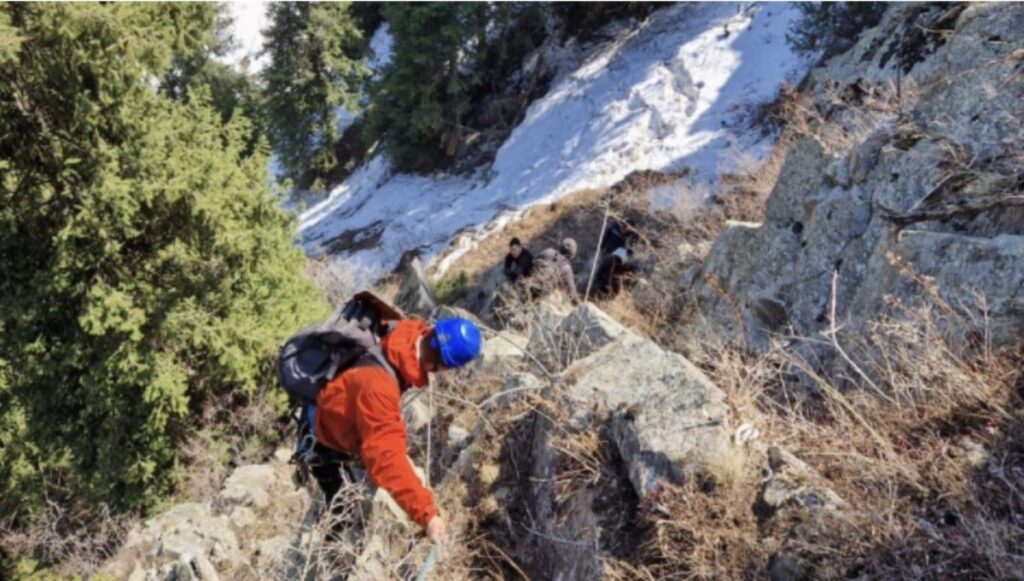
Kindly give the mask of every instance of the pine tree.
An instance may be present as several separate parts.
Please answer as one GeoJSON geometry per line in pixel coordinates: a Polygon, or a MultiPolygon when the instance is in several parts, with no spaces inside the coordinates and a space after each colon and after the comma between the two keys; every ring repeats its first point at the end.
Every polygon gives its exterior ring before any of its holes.
{"type": "Polygon", "coordinates": [[[107,502],[123,508],[145,507],[169,491],[176,444],[192,423],[189,412],[215,393],[251,392],[263,385],[273,346],[298,324],[322,316],[324,307],[301,274],[302,254],[291,245],[292,225],[266,192],[266,144],[248,150],[249,121],[240,114],[226,122],[212,105],[209,90],[199,87],[184,101],[170,98],[158,88],[175,61],[192,50],[205,50],[210,33],[209,7],[201,4],[38,4],[0,4],[0,273],[0,443],[22,438],[21,445],[0,450],[0,510],[26,518],[51,479],[60,479],[62,495],[107,502]]]}
{"type": "Polygon", "coordinates": [[[288,175],[295,179],[308,172],[316,176],[323,176],[337,165],[333,147],[339,136],[335,115],[340,107],[355,113],[367,72],[361,61],[363,54],[362,34],[348,3],[303,3],[281,2],[272,4],[269,13],[270,26],[266,32],[265,48],[270,56],[270,63],[264,72],[267,118],[271,141],[288,175]]]}
{"type": "Polygon", "coordinates": [[[370,133],[379,138],[400,170],[427,171],[446,165],[453,157],[465,129],[461,120],[469,112],[471,91],[482,81],[475,67],[477,51],[483,40],[491,6],[462,2],[391,3],[382,9],[394,41],[392,60],[372,92],[368,124],[370,133]]]}

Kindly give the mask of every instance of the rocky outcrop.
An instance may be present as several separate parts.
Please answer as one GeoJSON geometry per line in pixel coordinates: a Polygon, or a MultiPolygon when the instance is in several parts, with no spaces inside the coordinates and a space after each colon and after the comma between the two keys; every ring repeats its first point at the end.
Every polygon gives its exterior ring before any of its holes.
{"type": "Polygon", "coordinates": [[[437,307],[437,301],[434,290],[424,271],[422,264],[418,258],[412,258],[404,270],[402,281],[395,302],[397,306],[407,313],[423,316],[429,316],[437,307]]]}
{"type": "Polygon", "coordinates": [[[849,525],[848,513],[852,508],[834,491],[830,488],[822,475],[784,448],[772,446],[767,449],[768,464],[765,477],[753,507],[764,538],[763,542],[775,552],[768,565],[768,578],[779,581],[793,581],[819,577],[822,573],[816,572],[820,560],[806,556],[806,539],[813,538],[823,531],[849,525]]]}
{"type": "Polygon", "coordinates": [[[608,345],[572,366],[564,374],[573,379],[567,390],[577,403],[580,411],[587,412],[597,400],[610,411],[610,433],[626,465],[629,477],[638,495],[642,497],[658,489],[662,480],[679,482],[697,476],[709,475],[722,457],[729,454],[728,409],[724,401],[724,394],[696,367],[680,355],[665,351],[652,342],[625,337],[608,345]]]}
{"type": "Polygon", "coordinates": [[[296,488],[291,480],[292,469],[287,463],[291,452],[281,449],[270,463],[238,467],[226,480],[216,498],[206,503],[195,502],[178,504],[161,514],[147,520],[130,532],[124,545],[101,571],[119,578],[156,579],[197,579],[202,580],[256,577],[287,561],[298,540],[294,531],[312,509],[309,493],[296,488]]]}
{"type": "Polygon", "coordinates": [[[1020,199],[1024,126],[1024,63],[1013,52],[1024,44],[1024,9],[1014,3],[959,5],[903,5],[890,10],[881,24],[863,36],[855,48],[812,73],[809,90],[821,113],[836,130],[794,143],[768,200],[761,224],[730,223],[715,243],[694,285],[698,302],[715,326],[755,349],[764,349],[773,333],[813,335],[830,324],[833,279],[835,275],[835,311],[840,323],[852,318],[848,333],[859,334],[869,320],[890,312],[891,300],[911,306],[926,295],[907,273],[933,279],[945,302],[970,310],[977,290],[985,295],[996,344],[1009,339],[1022,322],[1024,271],[1019,260],[1024,223],[1020,199]],[[900,95],[888,88],[900,80],[900,95]]]}
{"type": "Polygon", "coordinates": [[[561,369],[579,359],[586,357],[611,342],[621,337],[629,337],[629,340],[640,340],[637,336],[591,303],[583,303],[571,311],[563,304],[545,302],[536,307],[538,314],[532,322],[527,350],[549,369],[561,369]]]}

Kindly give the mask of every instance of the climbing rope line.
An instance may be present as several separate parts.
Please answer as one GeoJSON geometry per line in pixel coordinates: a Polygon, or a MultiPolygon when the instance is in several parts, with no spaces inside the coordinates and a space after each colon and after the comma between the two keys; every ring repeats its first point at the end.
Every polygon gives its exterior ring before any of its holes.
{"type": "Polygon", "coordinates": [[[437,557],[440,544],[439,542],[435,542],[432,547],[427,557],[419,569],[415,578],[416,581],[425,581],[435,564],[437,557]]]}

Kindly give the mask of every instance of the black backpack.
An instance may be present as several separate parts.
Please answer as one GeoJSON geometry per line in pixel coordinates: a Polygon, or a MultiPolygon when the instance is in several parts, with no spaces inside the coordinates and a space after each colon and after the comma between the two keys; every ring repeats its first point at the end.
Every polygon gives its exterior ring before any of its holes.
{"type": "Polygon", "coordinates": [[[401,312],[368,292],[360,292],[353,297],[323,324],[304,328],[293,335],[281,345],[277,361],[279,383],[295,402],[303,405],[315,403],[319,390],[338,373],[362,361],[380,366],[397,380],[397,376],[380,351],[379,342],[388,329],[385,320],[402,318],[401,312]]]}

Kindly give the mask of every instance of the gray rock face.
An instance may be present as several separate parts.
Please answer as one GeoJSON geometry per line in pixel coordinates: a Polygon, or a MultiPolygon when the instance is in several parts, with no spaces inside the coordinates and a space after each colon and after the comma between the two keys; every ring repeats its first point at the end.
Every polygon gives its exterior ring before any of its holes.
{"type": "Polygon", "coordinates": [[[219,497],[230,504],[259,508],[264,508],[270,504],[270,489],[275,479],[275,472],[268,464],[244,466],[237,468],[225,482],[219,497]]]}
{"type": "Polygon", "coordinates": [[[527,349],[550,369],[557,369],[587,356],[620,337],[627,337],[631,340],[640,340],[637,336],[591,303],[585,303],[559,317],[557,311],[532,328],[527,349]]]}
{"type": "Polygon", "coordinates": [[[505,332],[498,336],[486,339],[475,364],[477,368],[498,371],[506,371],[510,370],[522,362],[525,356],[524,351],[528,346],[529,338],[518,334],[505,332]]]}
{"type": "Polygon", "coordinates": [[[242,558],[237,537],[227,516],[213,515],[208,505],[195,503],[185,503],[175,506],[167,512],[146,521],[141,529],[132,531],[125,544],[129,548],[138,546],[151,547],[150,552],[158,557],[175,560],[185,557],[191,558],[197,555],[211,556],[214,561],[229,567],[240,562],[242,558]]]}
{"type": "Polygon", "coordinates": [[[486,320],[492,320],[492,315],[502,290],[508,283],[500,265],[488,270],[470,293],[468,293],[464,300],[469,310],[486,320]]]}
{"type": "Polygon", "coordinates": [[[976,290],[985,294],[989,318],[989,329],[993,341],[998,344],[1007,342],[1021,333],[1020,323],[1024,318],[1024,237],[1005,234],[990,238],[921,231],[902,231],[895,241],[884,243],[868,264],[868,278],[874,284],[862,286],[850,307],[855,310],[881,304],[886,295],[902,297],[904,303],[913,304],[915,297],[925,300],[918,284],[901,274],[899,267],[890,261],[889,256],[896,257],[912,267],[916,274],[932,278],[944,300],[951,305],[956,305],[961,301],[973,302],[972,291],[976,290]]]}
{"type": "Polygon", "coordinates": [[[626,337],[578,362],[564,374],[575,379],[569,390],[571,397],[582,404],[601,399],[612,412],[611,420],[612,436],[627,466],[631,482],[641,498],[658,489],[660,479],[680,480],[700,474],[707,474],[730,449],[727,406],[722,392],[695,366],[678,354],[666,352],[650,341],[630,341],[626,337]]]}
{"type": "Polygon", "coordinates": [[[403,280],[395,300],[396,305],[407,313],[428,316],[437,308],[437,302],[433,287],[426,276],[422,265],[418,258],[412,258],[405,272],[403,280]]]}
{"type": "Polygon", "coordinates": [[[730,223],[716,241],[693,285],[701,309],[717,329],[755,349],[765,349],[772,334],[793,332],[810,337],[829,325],[833,275],[837,274],[835,305],[839,322],[852,319],[847,331],[861,334],[865,322],[889,312],[889,297],[911,304],[924,294],[889,262],[896,255],[919,274],[934,277],[944,298],[951,304],[970,299],[975,289],[987,296],[995,345],[1008,340],[1024,320],[1019,290],[1024,284],[1018,237],[1024,235],[1024,213],[1019,210],[1019,187],[1012,184],[1021,167],[1005,160],[1021,158],[1024,111],[1024,76],[1011,52],[1024,44],[1024,9],[1018,4],[979,4],[968,6],[897,6],[852,49],[811,74],[811,91],[822,114],[848,129],[845,140],[832,137],[808,138],[792,145],[766,205],[764,222],[757,224],[730,223]],[[898,121],[893,111],[865,114],[857,99],[876,98],[895,78],[898,64],[902,69],[904,119],[898,121]],[[901,61],[896,52],[902,34],[924,35],[903,40],[914,47],[901,61]],[[837,105],[836,94],[855,106],[837,105]]]}

